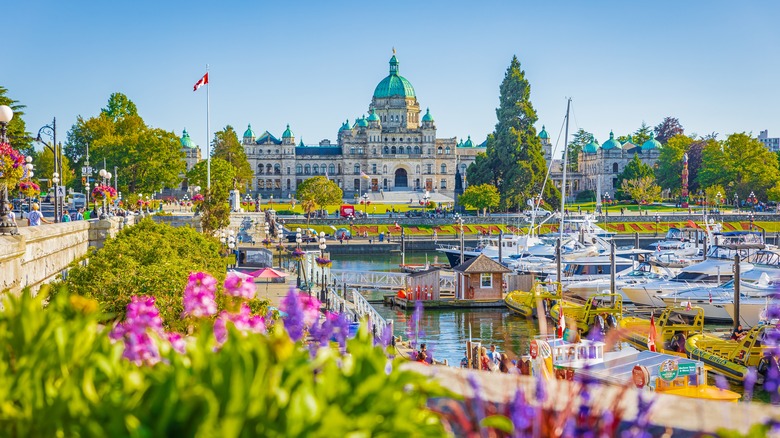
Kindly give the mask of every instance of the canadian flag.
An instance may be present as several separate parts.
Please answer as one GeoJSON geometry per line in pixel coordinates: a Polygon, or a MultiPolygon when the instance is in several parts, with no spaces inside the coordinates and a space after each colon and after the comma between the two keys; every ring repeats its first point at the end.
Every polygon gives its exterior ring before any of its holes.
{"type": "Polygon", "coordinates": [[[651,315],[650,324],[650,328],[647,342],[648,350],[654,352],[656,352],[655,337],[656,339],[656,330],[654,321],[654,317],[655,316],[651,315]]]}
{"type": "Polygon", "coordinates": [[[563,335],[566,325],[563,307],[561,304],[560,309],[560,316],[558,324],[558,337],[562,339],[563,335]]]}
{"type": "Polygon", "coordinates": [[[198,89],[204,85],[208,84],[208,72],[204,74],[204,76],[195,83],[193,91],[197,91],[198,89]]]}

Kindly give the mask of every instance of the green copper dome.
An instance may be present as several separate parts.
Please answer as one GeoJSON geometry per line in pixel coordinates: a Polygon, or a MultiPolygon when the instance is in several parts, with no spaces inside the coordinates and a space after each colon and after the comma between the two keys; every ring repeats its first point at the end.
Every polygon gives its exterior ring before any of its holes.
{"type": "Polygon", "coordinates": [[[283,140],[285,138],[291,138],[294,136],[290,128],[289,124],[286,125],[286,129],[283,133],[282,136],[283,140]]]}
{"type": "Polygon", "coordinates": [[[389,75],[380,82],[377,86],[374,93],[374,98],[386,98],[396,96],[411,98],[416,96],[415,95],[414,89],[408,80],[399,75],[398,74],[398,62],[394,54],[389,62],[390,66],[389,75]]]}
{"type": "Polygon", "coordinates": [[[426,108],[426,114],[423,116],[422,121],[425,122],[433,122],[434,120],[428,108],[426,108]]]}
{"type": "Polygon", "coordinates": [[[470,138],[470,134],[467,139],[463,144],[463,147],[473,147],[473,143],[470,138]]]}
{"type": "Polygon", "coordinates": [[[372,108],[371,113],[367,119],[370,122],[374,121],[379,122],[380,120],[379,116],[376,114],[374,108],[373,110],[372,108]]]}
{"type": "Polygon", "coordinates": [[[549,139],[549,135],[545,129],[545,128],[544,124],[541,131],[538,135],[539,138],[542,139],[549,139]]]}
{"type": "Polygon", "coordinates": [[[646,151],[654,149],[661,149],[663,145],[659,142],[653,137],[650,138],[650,139],[645,142],[642,146],[642,151],[646,151]]]}
{"type": "Polygon", "coordinates": [[[608,140],[602,145],[602,149],[607,150],[615,149],[619,150],[623,148],[619,141],[615,140],[613,132],[611,130],[609,140],[608,140]]]}
{"type": "Polygon", "coordinates": [[[597,152],[600,147],[597,142],[595,138],[593,138],[590,143],[589,143],[583,147],[583,152],[588,153],[597,153],[597,152]]]}
{"type": "Polygon", "coordinates": [[[350,129],[348,118],[342,125],[339,131],[349,131],[350,129]]]}
{"type": "Polygon", "coordinates": [[[366,127],[368,126],[368,122],[366,121],[365,117],[361,117],[357,119],[355,125],[359,127],[366,127]]]}
{"type": "Polygon", "coordinates": [[[191,139],[185,128],[183,132],[182,136],[180,140],[182,147],[186,148],[191,149],[197,148],[197,146],[191,139]]]}
{"type": "Polygon", "coordinates": [[[248,124],[248,127],[246,131],[244,132],[243,137],[246,138],[253,138],[255,137],[255,133],[254,132],[251,128],[251,124],[248,124]]]}

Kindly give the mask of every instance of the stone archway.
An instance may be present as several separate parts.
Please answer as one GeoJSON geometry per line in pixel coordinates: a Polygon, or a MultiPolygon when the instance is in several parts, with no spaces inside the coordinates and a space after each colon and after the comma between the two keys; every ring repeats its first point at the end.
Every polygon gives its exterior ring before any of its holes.
{"type": "Polygon", "coordinates": [[[408,181],[407,172],[405,168],[400,168],[395,171],[395,175],[394,188],[408,188],[408,181]]]}

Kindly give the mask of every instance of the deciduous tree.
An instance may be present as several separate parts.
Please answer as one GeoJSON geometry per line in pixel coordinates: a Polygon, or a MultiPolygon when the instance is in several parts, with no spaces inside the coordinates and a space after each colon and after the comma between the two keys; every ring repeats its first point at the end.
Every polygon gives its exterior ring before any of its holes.
{"type": "Polygon", "coordinates": [[[297,187],[296,198],[302,202],[302,205],[307,214],[307,224],[308,218],[313,210],[329,205],[340,203],[343,197],[343,192],[336,183],[323,176],[315,176],[304,181],[297,187]]]}
{"type": "Polygon", "coordinates": [[[661,188],[656,184],[652,176],[643,176],[633,179],[627,179],[623,180],[620,187],[620,191],[626,194],[631,199],[640,203],[645,202],[650,203],[661,199],[661,188]]]}
{"type": "Polygon", "coordinates": [[[765,199],[767,190],[773,187],[780,177],[776,155],[768,150],[761,142],[745,133],[730,134],[723,142],[709,142],[704,148],[702,155],[702,166],[697,178],[698,182],[704,187],[719,184],[728,188],[732,197],[735,190],[741,199],[745,199],[752,191],[760,199],[765,199]]]}
{"type": "Polygon", "coordinates": [[[640,180],[646,177],[650,177],[655,184],[655,179],[653,169],[649,166],[643,163],[639,158],[638,154],[635,154],[633,158],[629,162],[621,173],[617,177],[617,187],[619,187],[616,193],[617,199],[626,199],[633,198],[631,195],[623,190],[623,181],[628,180],[640,180]]]}
{"type": "Polygon", "coordinates": [[[483,184],[479,185],[474,185],[467,187],[463,194],[458,198],[458,202],[462,205],[479,210],[481,209],[484,215],[488,209],[498,207],[500,203],[500,196],[496,187],[488,184],[483,184]]]}
{"type": "MultiPolygon", "coordinates": [[[[694,140],[684,135],[676,135],[668,140],[665,146],[661,148],[655,173],[658,184],[664,189],[668,189],[677,192],[681,191],[681,178],[683,166],[683,156],[688,150],[689,146],[693,143],[694,140]]],[[[692,181],[689,175],[689,184],[692,181]]],[[[689,173],[690,171],[690,161],[689,163],[689,173]]]]}
{"type": "Polygon", "coordinates": [[[656,140],[665,145],[672,137],[679,135],[684,135],[684,129],[677,118],[667,117],[654,128],[655,136],[656,140]]]}
{"type": "Polygon", "coordinates": [[[27,156],[34,154],[33,142],[32,137],[26,131],[26,125],[24,119],[24,109],[26,106],[21,104],[17,101],[7,96],[7,88],[0,86],[0,105],[8,105],[13,111],[13,117],[7,126],[6,133],[13,148],[27,156]]]}

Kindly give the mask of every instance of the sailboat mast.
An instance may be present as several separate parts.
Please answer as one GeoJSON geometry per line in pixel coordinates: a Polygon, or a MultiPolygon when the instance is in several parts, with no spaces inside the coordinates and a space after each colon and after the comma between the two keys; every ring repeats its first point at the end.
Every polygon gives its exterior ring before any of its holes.
{"type": "Polygon", "coordinates": [[[564,222],[564,218],[566,195],[566,181],[568,162],[568,143],[569,115],[571,98],[567,98],[567,108],[565,120],[564,152],[563,159],[562,186],[561,184],[561,207],[559,211],[560,217],[559,234],[562,242],[563,240],[564,222]]]}

